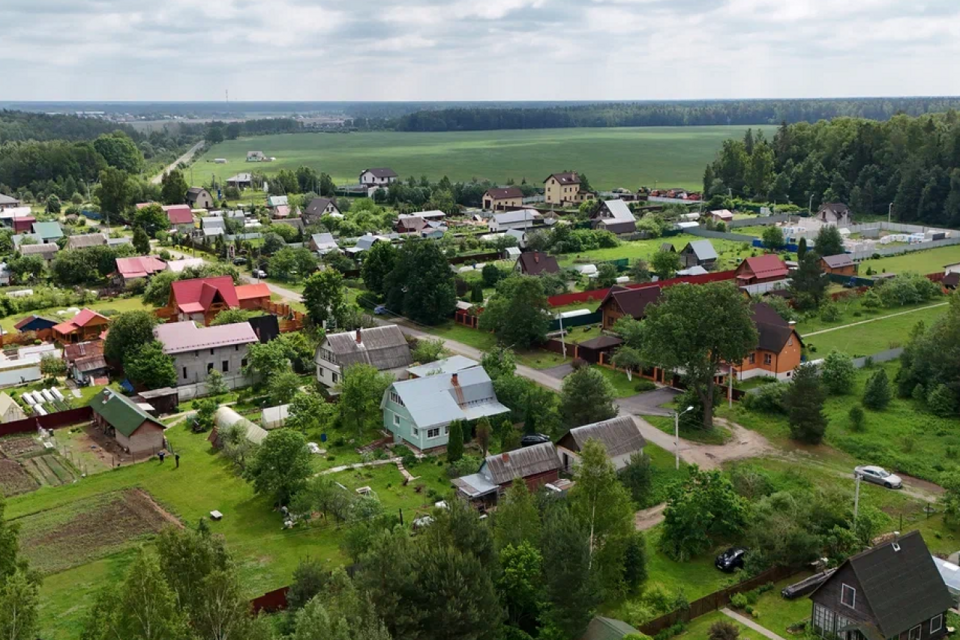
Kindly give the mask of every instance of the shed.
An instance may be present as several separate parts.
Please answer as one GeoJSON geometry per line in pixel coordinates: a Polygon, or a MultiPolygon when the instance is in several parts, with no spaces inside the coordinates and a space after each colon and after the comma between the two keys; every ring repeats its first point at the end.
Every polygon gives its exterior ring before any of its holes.
{"type": "Polygon", "coordinates": [[[580,460],[580,453],[588,440],[598,440],[607,451],[607,456],[618,470],[627,465],[632,454],[642,452],[646,442],[633,417],[629,415],[623,415],[608,420],[586,425],[572,429],[557,442],[557,450],[565,471],[572,472],[580,460]]]}
{"type": "Polygon", "coordinates": [[[709,269],[717,262],[718,255],[709,240],[698,240],[689,242],[680,253],[682,262],[684,267],[701,266],[709,269]]]}
{"type": "Polygon", "coordinates": [[[94,422],[103,429],[106,435],[114,437],[118,445],[133,454],[154,454],[165,446],[164,425],[146,412],[139,404],[110,388],[105,388],[89,402],[94,414],[94,422]]]}
{"type": "Polygon", "coordinates": [[[6,424],[7,423],[25,419],[27,418],[25,413],[12,397],[5,393],[0,393],[0,423],[6,424]]]}
{"type": "Polygon", "coordinates": [[[531,491],[535,491],[542,485],[556,481],[559,477],[560,462],[554,443],[549,442],[494,455],[488,456],[477,473],[452,480],[460,496],[483,507],[495,504],[499,494],[504,492],[514,480],[520,478],[524,480],[531,491]]]}

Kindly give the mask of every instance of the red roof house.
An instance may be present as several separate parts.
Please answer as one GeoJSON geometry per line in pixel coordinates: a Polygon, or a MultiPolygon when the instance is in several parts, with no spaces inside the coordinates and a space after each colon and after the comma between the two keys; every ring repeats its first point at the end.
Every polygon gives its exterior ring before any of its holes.
{"type": "Polygon", "coordinates": [[[172,226],[187,225],[194,225],[194,220],[191,208],[187,205],[170,205],[162,207],[165,212],[166,212],[172,226]]]}
{"type": "Polygon", "coordinates": [[[108,318],[89,309],[84,309],[70,320],[56,325],[52,328],[54,340],[64,345],[98,339],[109,324],[108,318]]]}
{"type": "Polygon", "coordinates": [[[117,274],[124,283],[133,279],[148,277],[166,269],[166,263],[158,258],[151,256],[143,256],[139,257],[116,258],[117,274]]]}
{"type": "Polygon", "coordinates": [[[735,275],[738,286],[742,286],[781,280],[788,277],[789,271],[784,261],[775,254],[766,254],[761,256],[747,258],[736,268],[735,275]]]}
{"type": "Polygon", "coordinates": [[[258,284],[249,284],[236,287],[236,292],[240,307],[243,309],[258,309],[263,307],[262,303],[270,300],[270,290],[267,284],[262,283],[258,284]]]}
{"type": "Polygon", "coordinates": [[[270,299],[270,291],[266,284],[234,286],[231,276],[218,276],[220,277],[202,278],[177,281],[171,285],[170,299],[166,308],[158,309],[157,314],[162,317],[175,318],[179,321],[196,321],[208,325],[219,312],[225,309],[257,309],[270,299]]]}

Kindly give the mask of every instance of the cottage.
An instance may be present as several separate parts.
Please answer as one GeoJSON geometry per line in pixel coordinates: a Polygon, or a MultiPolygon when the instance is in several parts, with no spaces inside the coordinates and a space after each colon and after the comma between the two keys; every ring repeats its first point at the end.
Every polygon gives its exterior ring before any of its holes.
{"type": "Polygon", "coordinates": [[[170,225],[180,232],[188,232],[193,229],[195,225],[193,214],[190,205],[169,205],[162,207],[167,215],[170,225]]]}
{"type": "Polygon", "coordinates": [[[32,230],[41,243],[54,243],[60,238],[65,236],[58,222],[37,222],[32,225],[32,230]]]}
{"type": "Polygon", "coordinates": [[[821,268],[824,273],[830,273],[845,276],[856,276],[858,271],[858,266],[849,254],[838,254],[840,255],[825,256],[821,258],[820,263],[821,268]]]}
{"type": "Polygon", "coordinates": [[[70,236],[67,241],[65,248],[71,250],[78,250],[93,247],[107,245],[107,236],[102,233],[85,234],[70,236]]]}
{"type": "Polygon", "coordinates": [[[31,315],[22,319],[13,326],[19,333],[36,332],[37,338],[42,340],[51,337],[53,327],[59,324],[59,320],[44,316],[35,315],[31,315]]]}
{"type": "Polygon", "coordinates": [[[841,227],[847,227],[853,223],[852,215],[847,205],[842,203],[825,203],[820,206],[815,218],[824,225],[831,225],[841,227]]]}
{"type": "Polygon", "coordinates": [[[212,209],[214,206],[214,201],[212,196],[205,188],[199,187],[192,187],[188,189],[186,196],[186,201],[189,206],[195,209],[212,209]]]}
{"type": "Polygon", "coordinates": [[[354,364],[368,364],[380,371],[399,373],[411,365],[412,357],[409,346],[398,326],[390,324],[378,327],[359,329],[354,332],[345,332],[328,334],[315,352],[316,377],[318,381],[328,387],[333,387],[342,381],[342,373],[345,368],[354,364]]]}
{"type": "Polygon", "coordinates": [[[261,151],[248,151],[246,157],[246,162],[262,162],[266,160],[265,154],[261,151]]]}
{"type": "Polygon", "coordinates": [[[436,210],[407,214],[400,214],[395,227],[396,233],[420,233],[429,228],[431,222],[436,223],[442,223],[446,215],[444,212],[436,210]]]}
{"type": "Polygon", "coordinates": [[[303,218],[307,224],[319,222],[322,217],[326,215],[342,215],[335,201],[330,198],[319,197],[312,199],[303,212],[303,218]]]}
{"type": "Polygon", "coordinates": [[[450,374],[462,371],[474,367],[479,366],[479,362],[460,355],[455,355],[448,358],[438,360],[426,364],[409,367],[406,371],[410,378],[420,378],[433,375],[450,374]]]}
{"type": "Polygon", "coordinates": [[[69,367],[80,358],[103,355],[103,340],[95,340],[65,345],[62,356],[69,367]]]}
{"type": "Polygon", "coordinates": [[[269,196],[267,199],[267,207],[271,209],[275,209],[281,206],[289,206],[289,201],[288,196],[284,195],[279,196],[269,196]]]}
{"type": "Polygon", "coordinates": [[[529,229],[544,223],[543,216],[535,210],[531,209],[523,209],[519,210],[495,214],[488,223],[490,231],[494,233],[504,232],[511,229],[529,229]]]}
{"type": "Polygon", "coordinates": [[[785,262],[775,254],[766,254],[759,256],[747,258],[735,269],[735,275],[738,286],[745,286],[783,280],[789,277],[789,270],[785,262]]]}
{"type": "Polygon", "coordinates": [[[710,241],[708,240],[696,240],[688,243],[680,253],[681,262],[684,267],[701,266],[707,269],[711,269],[715,266],[718,256],[710,241]]]}
{"type": "Polygon", "coordinates": [[[359,181],[361,185],[369,187],[385,187],[397,181],[399,178],[398,174],[391,169],[387,168],[370,168],[362,171],[359,175],[359,181]]]}
{"type": "Polygon", "coordinates": [[[146,410],[132,400],[109,388],[105,388],[89,402],[92,411],[94,423],[103,430],[106,435],[115,439],[118,445],[126,451],[133,454],[153,454],[165,448],[164,425],[148,414],[146,410]]]}
{"type": "Polygon", "coordinates": [[[602,326],[608,330],[613,328],[617,320],[623,317],[629,317],[639,321],[646,317],[646,309],[650,304],[654,304],[659,300],[661,292],[660,286],[649,286],[638,288],[629,288],[622,286],[616,285],[609,290],[597,309],[602,315],[602,326]]]}
{"type": "Polygon", "coordinates": [[[391,242],[388,238],[378,235],[366,234],[358,239],[355,245],[346,249],[345,251],[355,257],[360,254],[371,249],[374,244],[378,242],[391,242]]]}
{"type": "Polygon", "coordinates": [[[99,339],[109,325],[109,319],[102,315],[89,309],[83,309],[70,320],[56,325],[52,328],[54,340],[63,345],[99,339]]]}
{"type": "Polygon", "coordinates": [[[544,180],[544,190],[545,202],[550,205],[562,206],[573,205],[578,205],[587,199],[592,199],[593,194],[582,189],[580,175],[576,172],[553,173],[544,180]]]}
{"type": "Polygon", "coordinates": [[[518,258],[515,267],[516,270],[525,275],[555,274],[560,272],[560,267],[555,257],[539,252],[522,253],[518,258]]]}
{"type": "Polygon", "coordinates": [[[812,602],[811,631],[822,638],[849,638],[855,640],[880,640],[886,638],[901,638],[905,640],[935,640],[947,635],[946,612],[954,603],[920,532],[914,531],[848,558],[809,596],[812,602]]]}
{"type": "Polygon", "coordinates": [[[271,296],[268,287],[263,284],[257,284],[234,286],[231,276],[218,276],[220,277],[200,278],[177,281],[171,284],[170,298],[166,307],[156,310],[160,317],[175,318],[179,321],[193,321],[208,325],[219,312],[225,309],[262,309],[271,296]]]}
{"type": "Polygon", "coordinates": [[[785,320],[771,307],[765,303],[755,303],[752,309],[752,318],[758,334],[758,346],[739,365],[733,367],[734,372],[739,374],[741,381],[760,376],[771,376],[781,380],[790,380],[792,373],[801,362],[803,343],[793,324],[785,320]]]}
{"type": "Polygon", "coordinates": [[[16,208],[20,207],[21,203],[19,199],[0,193],[0,210],[5,209],[12,208],[16,208]]]}
{"type": "Polygon", "coordinates": [[[338,245],[332,234],[328,233],[318,233],[312,235],[309,244],[310,250],[315,252],[322,256],[331,253],[338,253],[340,250],[338,245]]]}
{"type": "Polygon", "coordinates": [[[393,433],[395,443],[402,443],[420,451],[436,449],[447,446],[450,423],[454,421],[473,421],[485,417],[490,418],[508,413],[509,409],[498,401],[490,378],[482,367],[473,367],[448,374],[436,375],[395,382],[384,393],[381,405],[384,429],[393,433]]]}
{"type": "Polygon", "coordinates": [[[483,209],[489,211],[503,211],[518,208],[523,205],[523,192],[517,187],[508,187],[504,188],[492,188],[487,190],[482,196],[481,200],[483,209]]]}
{"type": "Polygon", "coordinates": [[[218,370],[232,389],[241,386],[247,381],[242,369],[247,365],[248,345],[260,342],[250,324],[245,322],[200,328],[190,321],[163,324],[156,326],[153,331],[155,337],[163,346],[163,352],[173,358],[176,371],[178,387],[206,382],[211,371],[218,370]]]}
{"type": "Polygon", "coordinates": [[[561,463],[553,443],[548,442],[504,453],[488,456],[477,473],[452,480],[459,496],[482,508],[494,507],[499,495],[505,492],[515,479],[523,479],[532,493],[537,491],[542,485],[558,481],[561,463]]]}
{"type": "Polygon", "coordinates": [[[23,244],[19,245],[18,250],[21,256],[26,256],[37,255],[47,262],[51,262],[56,256],[59,250],[58,244],[53,243],[45,244],[23,244]]]}
{"type": "Polygon", "coordinates": [[[714,210],[709,212],[710,218],[715,223],[723,222],[724,224],[728,224],[734,220],[734,215],[731,211],[724,209],[720,210],[714,210]]]}
{"type": "Polygon", "coordinates": [[[240,190],[246,189],[252,187],[252,175],[249,173],[240,173],[227,179],[225,184],[229,187],[234,187],[240,190]]]}
{"type": "Polygon", "coordinates": [[[606,230],[616,234],[636,233],[636,225],[635,218],[625,201],[617,199],[602,202],[593,217],[593,227],[597,229],[606,230]]]}
{"type": "Polygon", "coordinates": [[[85,386],[99,384],[107,384],[109,381],[108,376],[109,368],[105,360],[104,356],[101,354],[76,358],[69,368],[70,377],[80,386],[85,386]]]}
{"type": "Polygon", "coordinates": [[[139,256],[141,257],[119,258],[116,259],[116,275],[121,283],[125,285],[137,279],[146,278],[163,271],[167,269],[167,263],[153,256],[139,256]]]}
{"type": "Polygon", "coordinates": [[[582,450],[588,440],[597,440],[603,445],[609,458],[617,470],[621,469],[629,463],[631,455],[642,452],[646,442],[633,417],[626,415],[572,429],[558,441],[556,447],[565,472],[571,473],[579,463],[582,450]]]}
{"type": "Polygon", "coordinates": [[[12,397],[6,393],[0,393],[0,423],[4,424],[21,420],[25,420],[27,417],[25,413],[22,409],[12,397]]]}

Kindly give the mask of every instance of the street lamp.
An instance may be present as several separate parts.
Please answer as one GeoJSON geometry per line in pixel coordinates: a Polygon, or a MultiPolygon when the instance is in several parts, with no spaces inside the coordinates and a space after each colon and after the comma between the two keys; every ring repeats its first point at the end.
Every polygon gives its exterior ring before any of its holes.
{"type": "Polygon", "coordinates": [[[888,206],[888,226],[891,222],[892,212],[893,202],[890,202],[888,206]]]}
{"type": "Polygon", "coordinates": [[[677,471],[679,470],[680,460],[680,449],[679,426],[679,417],[684,414],[693,410],[695,408],[691,405],[681,412],[674,412],[675,416],[675,430],[676,458],[675,462],[677,471]]]}
{"type": "Polygon", "coordinates": [[[811,193],[808,206],[808,211],[811,215],[812,213],[812,203],[815,196],[815,194],[811,193]]]}

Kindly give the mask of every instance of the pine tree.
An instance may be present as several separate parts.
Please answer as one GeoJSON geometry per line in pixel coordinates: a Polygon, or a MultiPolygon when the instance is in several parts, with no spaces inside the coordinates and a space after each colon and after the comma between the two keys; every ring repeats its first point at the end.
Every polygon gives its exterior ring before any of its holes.
{"type": "Polygon", "coordinates": [[[827,425],[827,419],[823,411],[826,394],[817,367],[809,364],[800,366],[795,370],[792,383],[784,396],[784,405],[787,411],[790,433],[792,438],[812,444],[817,444],[822,441],[827,425]]]}
{"type": "Polygon", "coordinates": [[[879,411],[885,409],[891,400],[892,394],[888,378],[885,369],[880,368],[868,379],[865,388],[863,400],[863,405],[872,410],[879,411]]]}
{"type": "Polygon", "coordinates": [[[461,421],[457,420],[449,424],[449,429],[447,449],[447,459],[449,463],[454,463],[461,459],[463,455],[464,445],[464,433],[461,421]]]}

